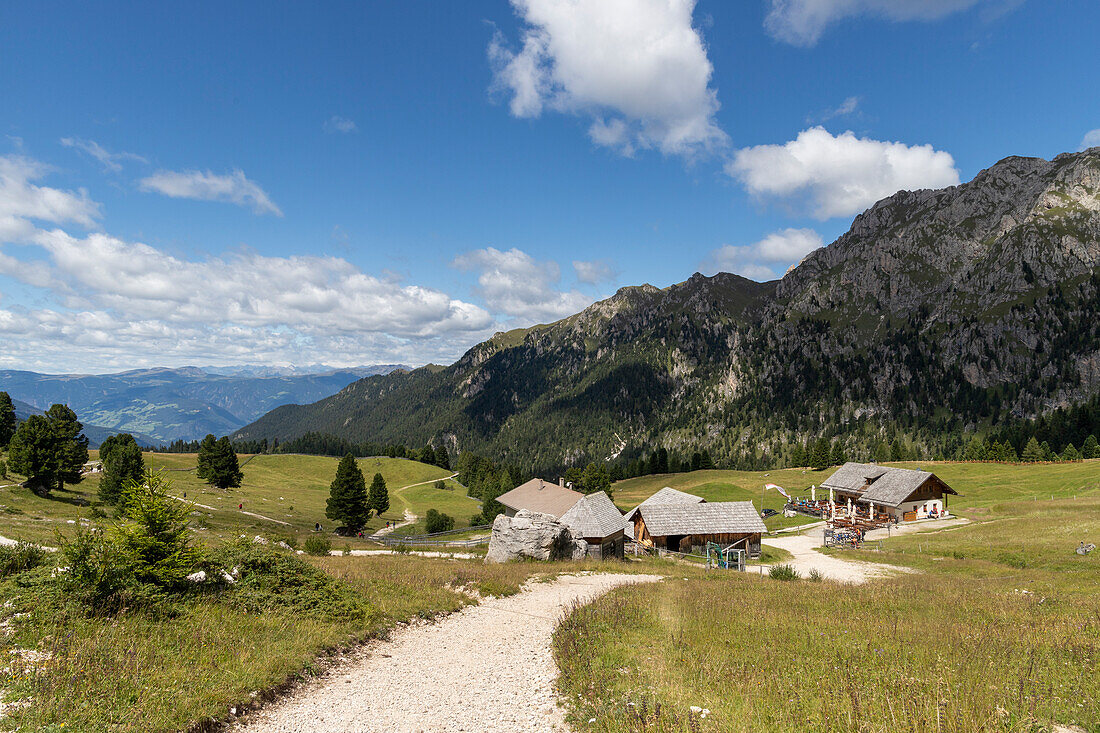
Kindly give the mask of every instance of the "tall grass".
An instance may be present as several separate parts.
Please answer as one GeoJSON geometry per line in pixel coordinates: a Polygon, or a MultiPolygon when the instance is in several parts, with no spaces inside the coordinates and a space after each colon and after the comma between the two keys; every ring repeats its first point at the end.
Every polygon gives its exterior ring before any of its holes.
{"type": "Polygon", "coordinates": [[[575,721],[591,731],[684,730],[731,731],[876,731],[953,732],[1038,730],[1052,722],[1100,725],[1100,582],[1093,583],[1093,601],[1081,604],[1078,598],[1016,592],[1009,582],[904,576],[884,585],[854,586],[809,582],[779,583],[748,575],[624,588],[572,614],[555,634],[555,650],[562,670],[561,685],[576,701],[575,721]],[[691,714],[691,706],[711,710],[706,718],[691,714]],[[649,711],[645,720],[638,719],[642,705],[649,711]]]}

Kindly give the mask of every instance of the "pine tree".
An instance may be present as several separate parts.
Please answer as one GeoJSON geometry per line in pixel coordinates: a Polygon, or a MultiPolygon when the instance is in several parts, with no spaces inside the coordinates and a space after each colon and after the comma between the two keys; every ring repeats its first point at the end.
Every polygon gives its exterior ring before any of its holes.
{"type": "Polygon", "coordinates": [[[1100,458],[1100,441],[1098,441],[1096,435],[1091,434],[1086,438],[1081,451],[1083,458],[1090,459],[1100,458]]]}
{"type": "Polygon", "coordinates": [[[217,440],[208,458],[205,478],[208,483],[220,489],[233,488],[239,488],[243,480],[243,474],[240,468],[236,453],[227,435],[217,440]]]}
{"type": "Polygon", "coordinates": [[[648,463],[648,474],[653,475],[659,473],[660,465],[660,459],[659,452],[655,450],[650,455],[648,463]]]}
{"type": "Polygon", "coordinates": [[[435,464],[446,470],[451,470],[451,467],[448,452],[444,446],[441,446],[435,450],[435,464]]]}
{"type": "Polygon", "coordinates": [[[103,472],[98,492],[100,499],[107,504],[116,505],[122,498],[124,486],[129,482],[141,482],[145,474],[145,467],[141,450],[132,435],[124,433],[108,437],[100,446],[100,456],[103,466],[103,472]]]}
{"type": "Polygon", "coordinates": [[[985,461],[988,457],[988,449],[984,440],[979,436],[974,436],[967,445],[962,458],[967,461],[985,461]]]}
{"type": "Polygon", "coordinates": [[[714,463],[709,453],[707,450],[703,450],[702,453],[701,470],[710,470],[715,468],[714,463]]]}
{"type": "Polygon", "coordinates": [[[691,457],[691,470],[694,471],[700,470],[702,466],[702,457],[700,451],[694,451],[691,457]]]}
{"type": "Polygon", "coordinates": [[[1073,462],[1080,460],[1081,456],[1080,454],[1072,443],[1069,443],[1063,451],[1061,457],[1062,461],[1073,462]]]}
{"type": "Polygon", "coordinates": [[[369,519],[371,514],[364,476],[353,455],[349,452],[340,461],[333,481],[330,486],[330,493],[326,507],[326,518],[339,522],[348,534],[355,534],[363,528],[369,519]]]}
{"type": "Polygon", "coordinates": [[[815,442],[811,458],[811,467],[816,470],[822,470],[828,467],[830,455],[829,444],[826,438],[822,437],[815,442]]]}
{"type": "Polygon", "coordinates": [[[662,474],[669,473],[669,459],[668,452],[663,446],[657,450],[658,458],[658,470],[655,472],[662,474]]]}
{"type": "Polygon", "coordinates": [[[847,458],[842,441],[838,439],[834,443],[831,455],[831,464],[835,466],[839,466],[847,462],[847,458]]]}
{"type": "Polygon", "coordinates": [[[606,466],[592,462],[585,468],[581,477],[580,484],[582,491],[587,494],[603,491],[610,493],[611,489],[611,481],[606,466]]]}
{"type": "Polygon", "coordinates": [[[1043,456],[1042,460],[1047,462],[1055,460],[1055,455],[1049,441],[1043,441],[1040,446],[1043,456]]]}
{"type": "Polygon", "coordinates": [[[1025,446],[1022,456],[1023,461],[1029,463],[1042,461],[1044,459],[1042,450],[1036,438],[1032,436],[1025,446]]]}
{"type": "Polygon", "coordinates": [[[368,492],[368,505],[374,512],[376,516],[380,516],[388,510],[390,505],[387,486],[382,474],[377,472],[374,476],[368,492]]]}
{"type": "Polygon", "coordinates": [[[207,480],[209,477],[210,464],[215,453],[217,440],[213,434],[207,434],[202,440],[199,446],[197,460],[196,476],[201,479],[207,480]]]}
{"type": "Polygon", "coordinates": [[[12,400],[7,392],[0,392],[0,449],[5,449],[9,444],[16,431],[17,423],[14,407],[12,400]]]}
{"type": "Polygon", "coordinates": [[[901,437],[895,437],[891,445],[891,461],[895,461],[895,462],[908,460],[908,454],[900,438],[901,437]]]}
{"type": "Polygon", "coordinates": [[[795,441],[792,446],[791,451],[791,457],[790,462],[792,467],[803,467],[806,463],[806,457],[804,449],[802,445],[795,441]]]}
{"type": "Polygon", "coordinates": [[[19,426],[9,445],[9,461],[11,470],[27,477],[27,485],[37,493],[47,497],[52,490],[60,490],[65,483],[76,484],[82,479],[82,469],[88,460],[88,440],[82,433],[82,425],[72,410],[65,405],[55,404],[42,416],[32,415],[19,426]]]}
{"type": "Polygon", "coordinates": [[[419,460],[421,462],[430,465],[436,465],[436,456],[435,451],[430,444],[429,444],[424,447],[420,453],[419,460]]]}

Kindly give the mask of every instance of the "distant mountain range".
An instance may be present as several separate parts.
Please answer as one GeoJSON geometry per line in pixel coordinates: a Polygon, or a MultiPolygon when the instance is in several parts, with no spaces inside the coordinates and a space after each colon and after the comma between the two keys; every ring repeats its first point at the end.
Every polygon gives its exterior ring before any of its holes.
{"type": "Polygon", "coordinates": [[[358,379],[406,368],[401,365],[377,365],[302,373],[296,368],[286,369],[249,366],[229,368],[155,368],[100,375],[53,375],[11,370],[0,371],[0,391],[7,391],[15,402],[18,416],[44,410],[54,403],[66,403],[77,413],[92,444],[97,444],[110,433],[130,432],[147,446],[200,438],[207,434],[227,435],[273,408],[287,404],[312,402],[333,394],[358,379]]]}
{"type": "Polygon", "coordinates": [[[899,435],[929,457],[956,449],[962,433],[1082,402],[1100,392],[1100,147],[1053,159],[1008,157],[958,187],[895,193],[856,218],[848,233],[808,256],[780,280],[761,284],[732,274],[700,275],[662,290],[649,285],[623,288],[612,297],[557,323],[499,334],[471,349],[453,365],[367,377],[314,404],[279,407],[236,433],[239,437],[291,439],[307,431],[327,432],[358,442],[422,444],[429,440],[538,468],[634,455],[658,446],[687,451],[707,448],[716,459],[738,466],[767,465],[808,438],[836,437],[856,456],[899,435]]]}

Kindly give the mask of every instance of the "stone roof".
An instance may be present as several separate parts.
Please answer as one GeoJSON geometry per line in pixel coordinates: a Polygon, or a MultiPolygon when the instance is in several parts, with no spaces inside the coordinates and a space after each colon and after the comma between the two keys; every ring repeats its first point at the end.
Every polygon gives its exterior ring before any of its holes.
{"type": "Polygon", "coordinates": [[[639,509],[647,530],[651,536],[734,533],[765,533],[767,530],[754,505],[747,501],[734,502],[685,503],[641,505],[639,509]]]}
{"type": "Polygon", "coordinates": [[[859,499],[884,506],[897,506],[927,481],[934,478],[943,485],[945,493],[956,494],[956,492],[930,472],[910,469],[849,462],[845,464],[820,485],[825,488],[832,488],[860,494],[859,499]]]}
{"type": "Polygon", "coordinates": [[[501,495],[497,500],[503,505],[516,511],[525,509],[531,512],[549,514],[559,519],[585,495],[554,483],[535,478],[501,495]]]}
{"type": "Polygon", "coordinates": [[[560,519],[561,523],[566,525],[575,536],[585,538],[605,538],[624,530],[625,521],[621,513],[606,493],[602,491],[582,496],[560,519]]]}
{"type": "Polygon", "coordinates": [[[643,501],[627,513],[624,518],[626,525],[625,534],[632,539],[634,530],[633,523],[634,518],[640,507],[658,504],[685,504],[702,503],[707,501],[701,497],[665,486],[643,501]]]}

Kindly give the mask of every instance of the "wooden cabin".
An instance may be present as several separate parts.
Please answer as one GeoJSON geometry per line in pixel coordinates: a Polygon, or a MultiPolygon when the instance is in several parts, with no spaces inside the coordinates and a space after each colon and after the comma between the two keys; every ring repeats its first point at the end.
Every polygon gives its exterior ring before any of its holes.
{"type": "Polygon", "coordinates": [[[948,515],[947,495],[957,495],[956,491],[933,473],[917,470],[849,462],[840,468],[821,484],[820,489],[830,490],[830,499],[840,506],[851,502],[857,509],[875,517],[885,516],[896,521],[908,521],[948,515]]]}
{"type": "Polygon", "coordinates": [[[664,487],[653,494],[627,513],[624,518],[626,525],[626,535],[628,539],[634,540],[634,518],[641,507],[662,504],[688,504],[705,503],[704,498],[668,487],[664,487]]]}
{"type": "Polygon", "coordinates": [[[633,513],[633,531],[635,540],[643,545],[679,552],[702,554],[708,542],[715,542],[724,548],[732,546],[745,550],[750,558],[760,557],[762,536],[767,530],[754,505],[750,502],[687,503],[639,505],[633,513]]]}
{"type": "Polygon", "coordinates": [[[622,514],[605,492],[601,491],[585,495],[560,517],[560,521],[569,528],[574,537],[582,538],[588,543],[587,557],[595,559],[620,559],[624,558],[625,538],[625,522],[622,514]]]}

